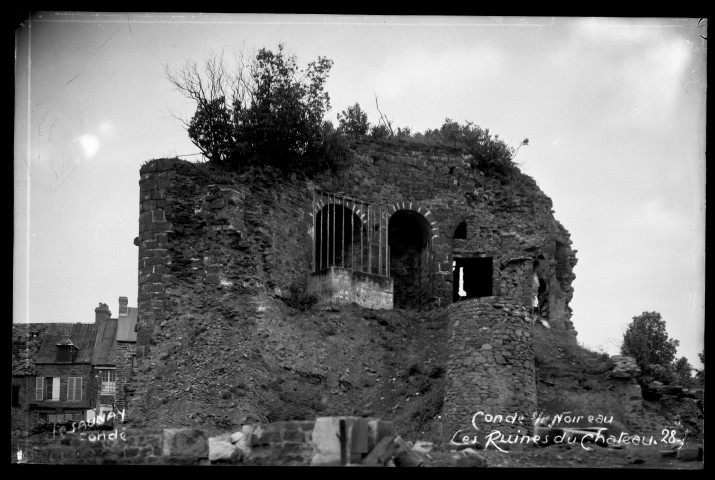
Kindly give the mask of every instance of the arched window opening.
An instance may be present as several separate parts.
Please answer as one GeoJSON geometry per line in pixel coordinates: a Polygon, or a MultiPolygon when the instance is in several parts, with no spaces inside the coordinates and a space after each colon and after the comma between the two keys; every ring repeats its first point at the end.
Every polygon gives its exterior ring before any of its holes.
{"type": "Polygon", "coordinates": [[[455,230],[453,238],[456,239],[467,239],[467,225],[466,221],[462,221],[457,227],[455,230]]]}
{"type": "Polygon", "coordinates": [[[321,191],[316,189],[313,202],[314,220],[314,248],[313,255],[314,273],[333,267],[338,267],[388,277],[389,273],[389,253],[387,224],[389,216],[385,205],[367,203],[338,194],[321,191]]]}
{"type": "Polygon", "coordinates": [[[315,249],[316,271],[335,266],[357,270],[361,270],[361,230],[364,230],[361,219],[347,208],[341,205],[331,204],[322,208],[316,215],[315,249]]]}

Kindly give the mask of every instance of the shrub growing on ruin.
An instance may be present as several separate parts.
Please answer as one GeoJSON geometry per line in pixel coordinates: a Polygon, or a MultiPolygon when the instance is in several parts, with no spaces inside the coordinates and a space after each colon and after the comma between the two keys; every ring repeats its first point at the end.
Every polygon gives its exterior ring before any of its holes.
{"type": "Polygon", "coordinates": [[[470,163],[472,167],[501,178],[507,178],[513,175],[518,169],[513,160],[517,150],[523,145],[528,145],[528,139],[524,139],[517,149],[512,148],[496,135],[492,136],[487,129],[483,129],[467,120],[463,126],[447,117],[444,123],[438,130],[427,130],[422,137],[429,142],[462,149],[471,156],[470,163]]]}
{"type": "Polygon", "coordinates": [[[375,140],[384,140],[390,138],[390,133],[387,127],[382,124],[378,124],[380,125],[375,125],[370,128],[370,136],[375,140]]]}
{"type": "Polygon", "coordinates": [[[355,103],[355,105],[349,107],[342,112],[337,114],[338,126],[337,131],[352,138],[359,138],[366,135],[369,129],[369,124],[367,114],[360,107],[359,103],[355,103]]]}
{"type": "Polygon", "coordinates": [[[222,55],[210,54],[201,70],[196,62],[188,62],[181,70],[175,71],[165,66],[165,76],[172,85],[188,99],[196,104],[196,111],[189,121],[182,120],[192,141],[210,162],[233,167],[249,163],[270,164],[286,169],[293,167],[296,160],[320,157],[324,152],[323,117],[330,108],[330,98],[324,87],[333,61],[322,56],[302,69],[298,66],[296,56],[286,52],[284,45],[280,44],[277,52],[261,48],[255,57],[246,64],[241,56],[234,71],[228,69],[222,55]]]}

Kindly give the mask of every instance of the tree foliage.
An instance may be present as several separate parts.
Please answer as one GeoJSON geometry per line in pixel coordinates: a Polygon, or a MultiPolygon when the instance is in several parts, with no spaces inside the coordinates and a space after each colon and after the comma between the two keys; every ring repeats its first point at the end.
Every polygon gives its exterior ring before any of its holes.
{"type": "Polygon", "coordinates": [[[367,114],[363,111],[358,103],[337,114],[338,126],[338,132],[352,138],[359,138],[366,135],[369,129],[369,124],[367,114]]]}
{"type": "Polygon", "coordinates": [[[695,378],[698,383],[702,385],[704,385],[705,379],[704,365],[705,365],[704,355],[704,351],[698,354],[699,359],[703,365],[703,369],[695,369],[695,378]]]}
{"type": "Polygon", "coordinates": [[[236,69],[229,70],[222,55],[210,54],[201,70],[196,62],[189,62],[178,72],[165,67],[165,75],[171,84],[189,100],[196,104],[196,110],[190,121],[184,122],[191,140],[210,162],[233,165],[254,162],[290,168],[296,160],[320,155],[325,149],[323,134],[323,118],[330,107],[330,98],[325,89],[325,83],[333,63],[330,59],[320,57],[303,69],[298,66],[296,56],[286,52],[284,45],[280,44],[277,52],[261,48],[252,60],[245,62],[242,54],[238,59],[236,69]]]}
{"type": "Polygon", "coordinates": [[[695,382],[693,375],[694,369],[686,357],[682,357],[675,361],[674,366],[674,370],[675,380],[677,384],[688,387],[692,386],[695,382]]]}
{"type": "Polygon", "coordinates": [[[679,341],[668,337],[665,322],[657,312],[644,312],[643,314],[633,317],[632,321],[628,326],[624,335],[620,353],[634,358],[642,371],[641,382],[645,384],[655,380],[665,383],[671,383],[676,380],[674,361],[679,341]]]}
{"type": "Polygon", "coordinates": [[[518,170],[513,160],[520,147],[529,143],[527,138],[515,149],[468,120],[462,125],[448,118],[439,129],[413,134],[409,127],[393,129],[392,121],[381,112],[376,94],[375,103],[379,115],[378,124],[370,125],[366,112],[356,103],[337,115],[338,128],[323,120],[330,107],[330,98],[324,87],[334,61],[321,56],[303,68],[298,67],[296,55],[287,53],[282,43],[276,52],[264,48],[246,62],[242,52],[236,59],[236,66],[229,69],[222,54],[211,53],[201,67],[193,60],[177,71],[165,66],[166,79],[196,107],[190,120],[181,119],[191,140],[209,162],[234,167],[250,163],[269,164],[282,168],[306,171],[340,167],[348,152],[348,141],[368,136],[377,141],[408,141],[460,148],[471,157],[471,167],[506,180],[518,170]]]}

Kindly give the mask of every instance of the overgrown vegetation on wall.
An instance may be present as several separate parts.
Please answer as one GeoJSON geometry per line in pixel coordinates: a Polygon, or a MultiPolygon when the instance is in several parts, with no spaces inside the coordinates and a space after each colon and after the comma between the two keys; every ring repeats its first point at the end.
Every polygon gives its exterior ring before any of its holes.
{"type": "Polygon", "coordinates": [[[182,94],[197,106],[191,120],[181,119],[191,140],[209,162],[234,169],[251,164],[274,165],[282,169],[310,173],[343,167],[351,141],[367,138],[378,141],[397,141],[458,148],[471,156],[471,167],[502,179],[510,179],[518,170],[514,158],[520,147],[529,143],[526,138],[515,148],[508,145],[497,136],[467,120],[463,125],[448,118],[439,129],[429,129],[423,133],[412,133],[409,127],[393,129],[392,122],[380,111],[379,123],[370,126],[367,115],[357,102],[337,115],[338,127],[323,119],[331,107],[329,94],[324,89],[333,61],[322,56],[302,68],[298,67],[296,55],[285,52],[285,45],[279,44],[277,53],[264,48],[247,63],[241,55],[234,70],[229,69],[221,56],[212,53],[205,61],[202,70],[196,62],[189,62],[178,72],[165,66],[165,77],[182,94]]]}
{"type": "Polygon", "coordinates": [[[165,75],[169,82],[188,99],[196,104],[196,111],[189,121],[183,120],[191,140],[210,162],[233,168],[248,164],[269,164],[283,168],[305,168],[322,169],[329,166],[327,153],[336,153],[332,156],[339,159],[340,153],[326,144],[332,139],[324,130],[323,117],[330,108],[330,97],[323,88],[334,61],[321,56],[304,68],[298,68],[296,56],[286,52],[282,43],[276,53],[263,47],[249,63],[240,58],[235,69],[230,70],[220,55],[212,54],[207,58],[202,71],[196,62],[189,62],[177,72],[165,65],[165,75]]]}

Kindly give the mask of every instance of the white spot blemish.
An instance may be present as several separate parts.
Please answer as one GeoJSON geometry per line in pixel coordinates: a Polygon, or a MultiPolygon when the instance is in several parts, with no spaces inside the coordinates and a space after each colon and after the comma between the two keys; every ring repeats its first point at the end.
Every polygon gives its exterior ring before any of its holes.
{"type": "Polygon", "coordinates": [[[93,157],[97,152],[99,150],[100,144],[99,140],[95,136],[88,134],[78,137],[78,140],[87,158],[93,157]]]}

